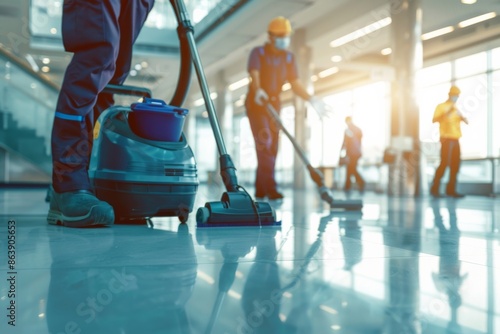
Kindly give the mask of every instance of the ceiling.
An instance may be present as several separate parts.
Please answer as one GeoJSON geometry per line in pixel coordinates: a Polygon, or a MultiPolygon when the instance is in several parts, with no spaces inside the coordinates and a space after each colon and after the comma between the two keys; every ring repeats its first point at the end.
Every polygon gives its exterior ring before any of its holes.
{"type": "MultiPolygon", "coordinates": [[[[251,48],[267,41],[265,31],[269,20],[278,15],[289,16],[297,36],[303,36],[312,53],[311,60],[313,74],[334,66],[339,66],[340,72],[328,79],[340,83],[345,82],[347,77],[358,77],[365,76],[375,68],[382,68],[390,65],[390,56],[381,55],[381,50],[391,46],[391,25],[377,31],[367,37],[362,47],[356,47],[356,54],[345,54],[351,43],[333,50],[329,45],[331,41],[375,22],[390,15],[389,0],[359,0],[355,1],[341,0],[251,0],[216,28],[211,30],[198,44],[198,50],[211,84],[218,78],[226,83],[230,83],[246,77],[246,61],[251,48]],[[345,57],[340,63],[334,64],[330,58],[335,55],[341,55],[345,57]]],[[[46,74],[53,81],[60,84],[64,70],[71,56],[63,51],[60,45],[38,43],[34,45],[29,30],[29,14],[30,0],[0,0],[0,43],[21,57],[35,63],[41,68],[43,57],[50,57],[50,72],[46,74]]],[[[500,15],[500,0],[478,0],[476,4],[466,5],[457,0],[421,0],[422,10],[422,33],[449,26],[457,26],[458,22],[493,11],[500,15]]],[[[134,77],[129,77],[128,84],[150,87],[156,96],[167,99],[172,95],[177,79],[178,55],[163,51],[156,52],[136,50],[133,62],[137,64],[147,61],[148,67],[143,69],[134,77]]],[[[428,60],[441,55],[480,43],[497,43],[497,36],[500,36],[500,17],[495,18],[463,29],[456,29],[453,33],[429,40],[424,42],[424,58],[428,60]]],[[[192,85],[193,98],[196,98],[197,85],[192,85]]]]}

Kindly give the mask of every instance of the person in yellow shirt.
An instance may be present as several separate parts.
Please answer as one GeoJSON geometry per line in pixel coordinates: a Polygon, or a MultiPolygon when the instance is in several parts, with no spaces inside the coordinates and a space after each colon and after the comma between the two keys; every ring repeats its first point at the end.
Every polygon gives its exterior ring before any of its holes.
{"type": "Polygon", "coordinates": [[[441,160],[440,164],[436,170],[431,189],[431,195],[435,197],[440,197],[439,186],[440,188],[440,181],[447,167],[449,167],[449,181],[446,188],[446,195],[457,198],[465,197],[464,195],[456,192],[456,184],[460,163],[460,147],[459,140],[462,135],[461,130],[461,121],[468,125],[468,121],[464,116],[455,106],[461,92],[458,87],[452,86],[449,92],[449,96],[448,100],[438,105],[435,110],[433,118],[433,123],[439,123],[440,127],[441,155],[441,160]]]}

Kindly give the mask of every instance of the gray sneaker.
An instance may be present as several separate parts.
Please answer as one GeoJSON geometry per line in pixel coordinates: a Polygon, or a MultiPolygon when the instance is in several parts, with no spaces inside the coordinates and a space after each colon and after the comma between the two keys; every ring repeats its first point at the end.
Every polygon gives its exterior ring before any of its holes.
{"type": "Polygon", "coordinates": [[[89,191],[83,190],[63,193],[60,194],[53,191],[50,197],[50,207],[47,218],[47,223],[55,225],[61,225],[69,227],[83,227],[101,225],[112,225],[114,222],[114,212],[112,207],[107,203],[96,198],[94,194],[89,191]]]}

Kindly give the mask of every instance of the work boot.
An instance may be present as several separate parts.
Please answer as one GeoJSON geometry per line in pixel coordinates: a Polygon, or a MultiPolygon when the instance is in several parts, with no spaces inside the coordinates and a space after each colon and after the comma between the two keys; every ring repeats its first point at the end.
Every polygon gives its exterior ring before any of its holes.
{"type": "Polygon", "coordinates": [[[284,198],[284,197],[285,196],[276,190],[273,191],[267,195],[268,199],[271,200],[280,200],[284,198]]]}
{"type": "Polygon", "coordinates": [[[431,188],[430,192],[431,196],[433,196],[435,198],[440,198],[441,196],[439,192],[439,188],[434,186],[434,184],[431,188]]]}
{"type": "Polygon", "coordinates": [[[86,190],[79,190],[79,191],[60,193],[53,191],[50,200],[50,207],[47,219],[47,223],[55,225],[62,225],[68,227],[84,227],[101,225],[112,225],[114,222],[114,215],[113,208],[107,203],[96,198],[94,194],[86,190]]]}

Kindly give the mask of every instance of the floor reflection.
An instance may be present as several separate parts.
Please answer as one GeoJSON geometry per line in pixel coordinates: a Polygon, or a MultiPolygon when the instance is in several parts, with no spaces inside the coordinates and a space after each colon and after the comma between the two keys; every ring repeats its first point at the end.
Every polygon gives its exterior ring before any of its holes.
{"type": "Polygon", "coordinates": [[[133,235],[114,235],[118,230],[114,228],[82,229],[59,228],[48,234],[51,253],[53,261],[50,271],[51,277],[48,292],[46,317],[49,330],[53,333],[192,333],[186,313],[185,306],[195,284],[197,265],[192,238],[187,228],[182,228],[177,232],[143,229],[142,243],[133,235]]]}
{"type": "Polygon", "coordinates": [[[460,294],[460,289],[468,275],[467,273],[461,274],[461,264],[459,259],[460,233],[458,226],[456,208],[456,200],[446,199],[442,201],[436,200],[431,201],[431,205],[434,217],[434,223],[439,232],[439,272],[432,272],[432,277],[438,291],[446,295],[451,312],[451,317],[447,327],[447,333],[462,333],[462,329],[458,322],[458,309],[462,303],[462,298],[460,294]],[[441,211],[444,206],[448,213],[448,219],[446,219],[441,211]]]}
{"type": "MultiPolygon", "coordinates": [[[[248,227],[198,228],[192,218],[187,225],[179,225],[177,218],[154,218],[149,225],[118,225],[108,228],[70,229],[46,224],[43,213],[47,210],[39,205],[32,208],[26,203],[43,201],[44,193],[15,190],[12,197],[7,190],[0,194],[0,206],[9,208],[0,227],[0,242],[7,239],[6,218],[17,220],[18,324],[14,330],[0,321],[0,333],[35,333],[39,334],[80,333],[167,333],[322,334],[326,333],[373,334],[431,333],[442,334],[495,334],[500,332],[500,296],[498,292],[500,247],[497,220],[500,202],[496,199],[470,197],[465,200],[392,197],[364,193],[365,206],[362,212],[330,212],[314,190],[288,191],[282,203],[272,203],[283,226],[262,228],[248,227]]],[[[0,284],[0,306],[6,310],[8,300],[5,285],[0,284]]],[[[7,276],[7,268],[4,260],[0,265],[0,275],[7,276]]],[[[198,202],[202,204],[207,198],[200,195],[198,202]]],[[[200,194],[211,193],[205,188],[200,194]]]]}

